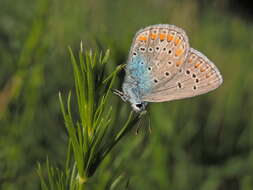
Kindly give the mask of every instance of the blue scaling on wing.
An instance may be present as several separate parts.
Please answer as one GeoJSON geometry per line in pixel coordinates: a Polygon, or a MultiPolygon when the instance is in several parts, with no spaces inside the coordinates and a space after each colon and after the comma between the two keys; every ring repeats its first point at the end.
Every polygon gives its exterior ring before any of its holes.
{"type": "Polygon", "coordinates": [[[130,99],[133,98],[139,101],[140,101],[142,95],[145,95],[151,91],[152,86],[150,73],[147,66],[146,61],[144,57],[140,55],[136,55],[132,60],[133,61],[129,61],[126,68],[126,73],[125,84],[123,88],[123,92],[124,90],[130,97],[130,99]]]}

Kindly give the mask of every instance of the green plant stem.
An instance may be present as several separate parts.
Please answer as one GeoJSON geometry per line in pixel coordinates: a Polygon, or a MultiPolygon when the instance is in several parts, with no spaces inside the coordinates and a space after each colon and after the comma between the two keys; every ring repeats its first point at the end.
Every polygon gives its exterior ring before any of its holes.
{"type": "Polygon", "coordinates": [[[78,179],[79,183],[79,190],[85,190],[85,186],[87,181],[87,178],[85,177],[80,177],[79,175],[78,179]]]}
{"type": "Polygon", "coordinates": [[[79,183],[79,190],[84,190],[85,188],[85,183],[79,183]]]}

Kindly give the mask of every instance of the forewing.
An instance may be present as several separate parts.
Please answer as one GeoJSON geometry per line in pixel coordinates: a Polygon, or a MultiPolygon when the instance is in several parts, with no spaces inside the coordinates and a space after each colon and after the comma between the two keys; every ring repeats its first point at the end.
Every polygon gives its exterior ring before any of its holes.
{"type": "Polygon", "coordinates": [[[128,60],[126,71],[127,75],[131,75],[133,72],[133,79],[135,74],[132,70],[127,68],[137,68],[131,65],[136,65],[136,59],[140,59],[144,60],[145,68],[147,73],[151,76],[149,81],[152,85],[157,88],[161,81],[167,81],[173,78],[178,72],[185,62],[188,53],[189,47],[188,38],[184,31],[184,30],[173,25],[159,24],[161,25],[153,25],[140,30],[136,34],[132,43],[128,60]]]}

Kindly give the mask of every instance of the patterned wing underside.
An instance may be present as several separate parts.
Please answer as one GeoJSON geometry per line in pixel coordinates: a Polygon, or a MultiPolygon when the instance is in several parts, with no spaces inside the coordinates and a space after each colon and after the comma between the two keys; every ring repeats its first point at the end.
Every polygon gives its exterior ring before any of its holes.
{"type": "Polygon", "coordinates": [[[150,72],[153,78],[152,82],[157,84],[157,81],[170,80],[178,72],[185,62],[188,53],[189,47],[188,38],[183,30],[175,26],[171,25],[155,25],[144,28],[137,32],[133,41],[129,56],[128,62],[132,62],[135,56],[143,56],[146,61],[148,72],[150,72]],[[155,73],[158,74],[154,77],[151,73],[155,73]]]}
{"type": "Polygon", "coordinates": [[[188,57],[185,63],[182,67],[179,73],[177,74],[170,80],[166,83],[161,85],[157,88],[154,88],[152,92],[142,97],[142,101],[153,102],[162,102],[191,97],[206,93],[215,89],[221,85],[223,81],[222,77],[219,71],[215,65],[205,56],[203,54],[192,48],[190,48],[188,57]]]}

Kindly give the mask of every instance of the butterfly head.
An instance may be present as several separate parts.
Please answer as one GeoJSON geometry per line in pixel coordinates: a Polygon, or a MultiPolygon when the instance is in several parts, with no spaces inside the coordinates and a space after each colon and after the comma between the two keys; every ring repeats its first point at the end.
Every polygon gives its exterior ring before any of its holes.
{"type": "Polygon", "coordinates": [[[145,110],[147,103],[145,102],[141,102],[139,103],[132,103],[131,106],[135,112],[141,112],[145,111],[145,110]]]}

